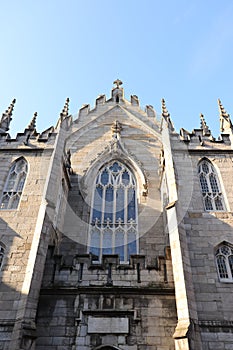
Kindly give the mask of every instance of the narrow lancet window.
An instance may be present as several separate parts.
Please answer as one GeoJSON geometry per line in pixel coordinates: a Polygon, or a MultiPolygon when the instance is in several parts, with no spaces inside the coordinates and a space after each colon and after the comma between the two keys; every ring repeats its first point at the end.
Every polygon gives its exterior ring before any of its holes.
{"type": "Polygon", "coordinates": [[[5,248],[4,245],[0,242],[0,271],[2,269],[5,252],[5,248]]]}
{"type": "Polygon", "coordinates": [[[201,189],[203,197],[204,205],[206,211],[221,211],[225,210],[225,206],[220,186],[218,178],[215,170],[214,167],[208,160],[204,159],[199,163],[198,170],[201,189]]]}
{"type": "Polygon", "coordinates": [[[128,262],[131,254],[136,254],[138,250],[137,223],[137,210],[136,187],[136,182],[133,173],[124,164],[119,161],[115,160],[104,166],[99,172],[96,179],[93,200],[93,205],[91,215],[91,226],[89,243],[90,247],[89,251],[96,256],[99,262],[104,254],[118,254],[121,263],[128,262]]]}
{"type": "Polygon", "coordinates": [[[222,244],[216,251],[215,255],[216,263],[219,279],[222,282],[233,282],[233,249],[229,246],[225,244],[222,244]]]}
{"type": "Polygon", "coordinates": [[[28,169],[26,160],[24,158],[20,158],[14,162],[10,169],[4,188],[1,200],[1,203],[0,208],[3,209],[17,209],[19,204],[20,199],[23,191],[24,185],[26,178],[28,169]]]}

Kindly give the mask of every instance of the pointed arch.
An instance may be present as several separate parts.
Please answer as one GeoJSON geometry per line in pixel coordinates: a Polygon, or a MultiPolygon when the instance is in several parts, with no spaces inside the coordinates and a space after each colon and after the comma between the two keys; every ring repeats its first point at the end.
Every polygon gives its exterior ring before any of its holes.
{"type": "Polygon", "coordinates": [[[113,345],[101,345],[97,347],[93,350],[119,350],[121,349],[113,345]]]}
{"type": "Polygon", "coordinates": [[[89,246],[89,252],[97,256],[99,262],[104,254],[118,254],[121,263],[127,263],[130,258],[130,254],[138,254],[138,219],[137,198],[136,194],[137,186],[136,180],[134,174],[128,166],[118,159],[114,159],[102,166],[95,177],[90,217],[89,246]]]}
{"type": "Polygon", "coordinates": [[[97,154],[95,159],[92,163],[88,169],[83,179],[82,188],[89,188],[93,183],[93,178],[95,178],[100,168],[104,166],[106,163],[110,162],[114,159],[123,162],[130,170],[134,175],[137,183],[137,187],[136,192],[138,201],[140,204],[142,196],[147,195],[147,189],[148,179],[139,161],[126,150],[121,140],[116,140],[118,141],[109,144],[108,146],[101,154],[97,154]]]}
{"type": "Polygon", "coordinates": [[[25,158],[24,157],[20,157],[13,162],[8,173],[8,174],[4,187],[0,203],[0,208],[3,209],[17,209],[19,204],[20,200],[22,194],[26,179],[28,170],[28,164],[25,158]]]}
{"type": "Polygon", "coordinates": [[[229,243],[224,241],[216,247],[215,252],[215,259],[218,275],[220,282],[233,282],[233,245],[229,243]]]}
{"type": "Polygon", "coordinates": [[[198,164],[198,170],[200,185],[204,203],[204,207],[206,211],[223,211],[227,209],[225,205],[221,188],[218,176],[215,168],[209,159],[203,157],[198,164]]]}

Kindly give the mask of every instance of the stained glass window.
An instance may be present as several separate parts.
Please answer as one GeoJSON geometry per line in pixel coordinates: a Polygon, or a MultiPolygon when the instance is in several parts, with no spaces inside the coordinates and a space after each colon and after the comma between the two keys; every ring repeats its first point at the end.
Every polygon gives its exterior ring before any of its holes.
{"type": "Polygon", "coordinates": [[[95,184],[93,203],[91,214],[90,237],[89,242],[90,248],[89,250],[92,254],[97,255],[99,262],[104,254],[118,254],[121,262],[128,262],[131,254],[136,254],[138,250],[137,227],[137,210],[136,187],[136,182],[133,174],[128,167],[119,161],[115,160],[101,168],[97,176],[95,184]]]}
{"type": "Polygon", "coordinates": [[[225,210],[225,207],[221,190],[217,175],[215,170],[212,164],[207,160],[202,160],[199,164],[198,169],[200,184],[203,197],[204,204],[205,210],[210,211],[221,211],[225,210]]]}
{"type": "Polygon", "coordinates": [[[26,160],[24,158],[20,158],[20,159],[15,161],[13,165],[11,166],[7,179],[3,192],[1,199],[0,209],[17,209],[19,204],[20,198],[21,197],[26,178],[28,169],[26,160]]]}

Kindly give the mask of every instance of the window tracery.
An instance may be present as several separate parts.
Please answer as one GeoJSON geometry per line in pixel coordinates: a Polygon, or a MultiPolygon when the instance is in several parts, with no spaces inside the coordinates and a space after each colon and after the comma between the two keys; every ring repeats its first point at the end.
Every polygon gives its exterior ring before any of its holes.
{"type": "Polygon", "coordinates": [[[229,246],[225,244],[222,244],[216,251],[215,256],[217,268],[218,273],[220,281],[225,282],[233,282],[233,249],[229,246]]]}
{"type": "Polygon", "coordinates": [[[198,170],[201,189],[203,197],[204,204],[205,210],[210,211],[221,211],[225,210],[225,207],[221,190],[217,175],[213,165],[207,160],[205,159],[199,163],[198,170]]]}
{"type": "Polygon", "coordinates": [[[17,209],[24,186],[24,185],[26,178],[28,169],[26,160],[24,158],[20,158],[14,162],[10,169],[4,188],[1,200],[1,209],[17,209]]]}
{"type": "Polygon", "coordinates": [[[118,254],[121,262],[128,262],[131,254],[136,254],[138,250],[137,229],[137,210],[136,187],[136,181],[131,171],[123,163],[115,160],[104,166],[98,173],[96,180],[91,218],[91,225],[89,243],[90,241],[90,252],[97,256],[100,261],[103,254],[118,254]]]}

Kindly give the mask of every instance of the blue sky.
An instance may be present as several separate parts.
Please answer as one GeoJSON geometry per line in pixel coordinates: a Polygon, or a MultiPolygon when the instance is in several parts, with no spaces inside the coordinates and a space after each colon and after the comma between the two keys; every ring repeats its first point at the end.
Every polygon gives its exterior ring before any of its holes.
{"type": "Polygon", "coordinates": [[[200,126],[199,114],[203,113],[215,136],[219,135],[219,119],[217,98],[221,99],[226,110],[233,116],[233,2],[229,0],[166,1],[148,0],[119,0],[115,2],[104,0],[47,0],[33,1],[25,0],[5,1],[0,2],[0,40],[1,44],[0,67],[0,112],[5,110],[13,98],[17,99],[10,131],[12,137],[27,126],[35,111],[38,111],[37,130],[41,131],[56,123],[66,98],[70,97],[70,113],[75,115],[82,104],[87,103],[93,106],[98,95],[105,93],[109,98],[113,80],[119,78],[124,82],[125,96],[128,100],[133,93],[139,97],[142,108],[150,103],[159,114],[161,109],[160,102],[164,97],[177,131],[182,127],[191,130],[200,126]]]}

